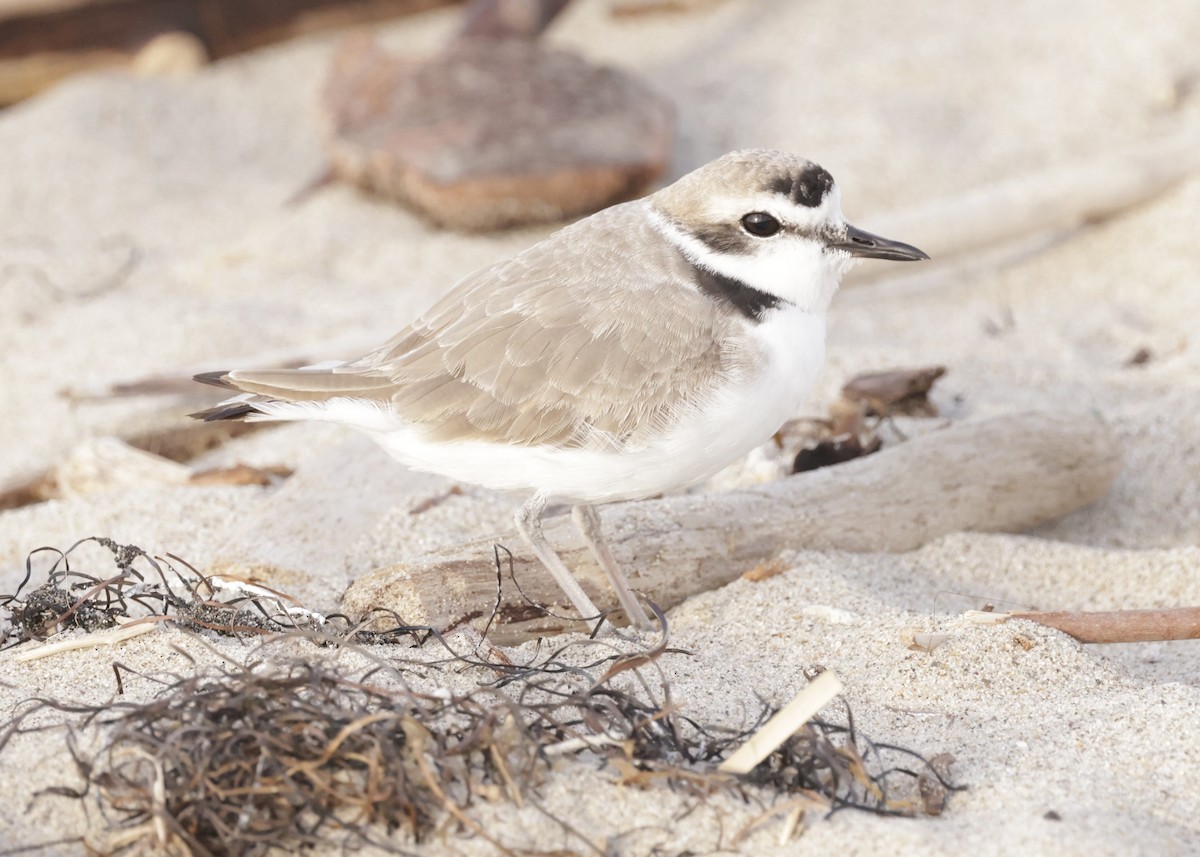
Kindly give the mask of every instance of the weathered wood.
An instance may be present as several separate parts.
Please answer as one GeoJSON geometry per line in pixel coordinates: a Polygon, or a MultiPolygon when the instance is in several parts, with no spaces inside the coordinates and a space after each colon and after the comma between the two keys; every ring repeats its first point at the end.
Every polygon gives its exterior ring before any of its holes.
{"type": "Polygon", "coordinates": [[[534,41],[540,36],[568,4],[571,0],[471,0],[463,14],[463,24],[455,38],[461,39],[482,38],[494,39],[513,38],[534,41]]]}
{"type": "Polygon", "coordinates": [[[988,614],[981,614],[977,611],[972,614],[972,621],[999,621],[1009,619],[1023,619],[1062,631],[1082,643],[1122,643],[1200,639],[1200,607],[1175,607],[1177,608],[1101,611],[1037,611],[989,614],[998,617],[994,620],[987,619],[988,614]]]}
{"type": "Polygon", "coordinates": [[[161,415],[159,428],[132,431],[127,436],[86,440],[70,451],[64,461],[43,471],[24,474],[0,483],[0,511],[33,504],[75,493],[137,482],[171,483],[185,481],[171,476],[170,463],[188,461],[232,439],[271,427],[272,423],[181,423],[181,416],[176,410],[161,415]],[[120,451],[125,444],[129,454],[120,451]],[[153,463],[157,457],[163,466],[153,463]]]}
{"type": "Polygon", "coordinates": [[[375,442],[356,432],[338,444],[309,457],[284,484],[266,498],[257,512],[220,537],[206,572],[260,578],[282,588],[305,604],[323,607],[329,604],[346,580],[345,561],[355,543],[398,506],[432,507],[452,491],[453,483],[440,476],[410,471],[396,464],[375,442]]]}
{"type": "Polygon", "coordinates": [[[54,0],[50,2],[23,2],[0,5],[0,104],[11,103],[39,92],[69,75],[98,68],[131,65],[142,46],[161,33],[179,32],[198,37],[210,58],[222,58],[317,30],[367,23],[447,5],[454,0],[54,0]]]}
{"type": "MultiPolygon", "coordinates": [[[[1160,194],[1200,169],[1200,138],[1190,131],[1143,143],[1126,151],[1026,172],[949,198],[941,199],[888,214],[866,219],[859,225],[884,235],[900,237],[922,248],[937,263],[959,254],[975,254],[985,248],[1015,242],[1032,235],[1073,228],[1109,217],[1160,194]]],[[[845,282],[852,283],[895,276],[892,266],[868,262],[851,272],[845,282]]],[[[918,276],[935,277],[935,271],[922,271],[918,276]]]]}
{"type": "MultiPolygon", "coordinates": [[[[950,427],[924,435],[865,458],[743,490],[681,496],[604,507],[603,516],[608,541],[633,586],[666,610],[697,592],[717,588],[784,549],[836,549],[854,551],[906,551],[955,531],[1020,532],[1087,505],[1105,495],[1120,468],[1120,453],[1110,429],[1090,415],[1028,413],[950,427]]],[[[343,596],[343,610],[361,617],[377,606],[392,609],[406,620],[444,627],[487,620],[496,599],[497,573],[492,546],[499,540],[514,552],[513,570],[528,598],[562,616],[571,615],[564,596],[516,536],[479,540],[374,571],[354,583],[343,596]]],[[[516,591],[504,561],[505,583],[493,639],[503,643],[582,627],[579,623],[543,615],[516,591]]],[[[565,517],[546,522],[545,533],[600,607],[614,607],[614,597],[579,536],[565,517]]]]}

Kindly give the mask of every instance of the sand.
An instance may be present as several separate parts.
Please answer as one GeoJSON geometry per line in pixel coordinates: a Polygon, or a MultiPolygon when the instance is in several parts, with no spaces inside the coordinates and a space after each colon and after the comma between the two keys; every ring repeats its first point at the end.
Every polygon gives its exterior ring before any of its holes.
{"type": "MultiPolygon", "coordinates": [[[[934,395],[947,418],[976,419],[1027,409],[1096,411],[1114,427],[1125,449],[1125,469],[1104,501],[1024,536],[954,534],[909,554],[787,553],[784,574],[695,596],[669,615],[674,644],[691,653],[663,660],[676,697],[692,717],[739,723],[757,696],[782,705],[804,685],[803,670],[819,664],[839,674],[861,730],[879,740],[957,757],[953,776],[968,786],[938,819],[902,820],[847,813],[811,822],[802,837],[778,847],[776,823],[741,846],[746,854],[1187,854],[1200,852],[1200,642],[1088,646],[1026,623],[961,629],[931,654],[906,647],[911,631],[953,630],[959,613],[986,605],[1056,609],[1131,608],[1200,604],[1200,243],[1200,176],[1118,217],[1083,229],[1018,262],[973,267],[924,287],[894,288],[886,281],[842,290],[830,316],[828,365],[805,411],[818,415],[853,373],[937,362],[950,368],[934,395]]],[[[278,46],[171,81],[106,74],[79,79],[0,115],[0,389],[0,484],[55,466],[83,441],[162,422],[175,401],[158,395],[104,400],[64,396],[155,373],[222,368],[242,357],[311,344],[318,358],[387,337],[462,274],[530,244],[548,229],[469,237],[436,232],[407,213],[335,185],[292,205],[287,201],[323,169],[314,100],[334,39],[325,35],[278,46]]],[[[826,2],[756,4],[728,1],[681,13],[612,20],[602,2],[577,3],[552,31],[551,41],[636,71],[677,102],[681,127],[673,176],[736,146],[777,146],[817,159],[838,178],[848,218],[868,229],[873,217],[1200,126],[1196,49],[1200,6],[1177,0],[1142,8],[1119,2],[973,4],[826,2]]],[[[30,550],[100,534],[207,566],[285,489],[141,484],[0,512],[0,592],[17,584],[30,550]]],[[[542,787],[541,802],[613,854],[707,852],[728,845],[753,811],[722,797],[701,805],[674,792],[620,787],[599,764],[568,764],[542,787]]],[[[356,571],[505,528],[510,500],[470,488],[416,519],[406,510],[447,485],[397,469],[378,481],[379,507],[371,519],[313,534],[328,575],[298,592],[310,606],[329,610],[356,571]]],[[[0,653],[0,711],[36,694],[100,704],[113,696],[112,660],[146,671],[182,668],[176,645],[205,660],[217,656],[179,631],[161,631],[101,653],[76,652],[22,666],[0,653]]],[[[71,760],[58,733],[25,735],[0,754],[0,844],[14,848],[82,834],[89,824],[67,800],[29,802],[32,792],[70,776],[71,760]]],[[[351,439],[338,428],[291,426],[230,443],[202,463],[309,466],[351,439]]],[[[588,849],[538,811],[482,806],[480,817],[515,846],[588,849]]],[[[381,38],[396,50],[429,50],[455,23],[451,11],[384,26],[381,38]]],[[[422,854],[490,853],[490,845],[449,836],[422,846],[422,854]]],[[[131,681],[129,698],[151,698],[153,684],[131,681]]],[[[245,658],[247,646],[221,642],[224,658],[245,658]]],[[[43,849],[44,854],[80,854],[78,844],[43,849]]]]}

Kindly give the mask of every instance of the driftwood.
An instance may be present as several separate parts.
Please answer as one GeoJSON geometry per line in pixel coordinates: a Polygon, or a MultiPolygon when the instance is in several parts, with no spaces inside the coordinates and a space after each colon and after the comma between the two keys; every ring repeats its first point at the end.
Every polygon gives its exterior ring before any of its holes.
{"type": "MultiPolygon", "coordinates": [[[[58,465],[42,471],[19,475],[0,483],[0,511],[25,506],[68,495],[138,484],[176,484],[189,481],[201,484],[206,480],[192,480],[189,468],[173,469],[173,462],[186,462],[213,448],[221,446],[233,438],[261,430],[270,423],[225,423],[181,422],[177,411],[163,415],[161,428],[133,432],[123,437],[104,437],[82,441],[58,465]]],[[[219,480],[209,475],[209,484],[219,480]]]]}
{"type": "Polygon", "coordinates": [[[520,39],[528,41],[536,41],[571,0],[472,0],[463,14],[463,23],[456,35],[456,39],[520,39]]]}
{"type": "MultiPolygon", "coordinates": [[[[217,59],[318,30],[370,22],[444,6],[452,0],[49,0],[45,2],[24,2],[0,7],[0,104],[8,104],[42,91],[69,75],[105,67],[129,67],[138,62],[140,50],[160,34],[175,33],[188,36],[210,58],[217,59]]],[[[143,65],[158,66],[162,56],[140,59],[143,65]]]]}
{"type": "Polygon", "coordinates": [[[338,444],[312,456],[282,485],[265,500],[259,510],[222,537],[206,572],[261,578],[286,589],[303,603],[327,604],[346,581],[345,563],[352,546],[395,509],[403,506],[416,516],[453,494],[453,482],[440,476],[414,472],[400,466],[367,436],[354,433],[338,444]]]}
{"type": "MultiPolygon", "coordinates": [[[[604,507],[602,515],[609,543],[635,588],[666,610],[695,593],[719,587],[786,549],[837,549],[855,551],[906,551],[955,531],[1021,532],[1087,505],[1105,495],[1120,468],[1120,452],[1108,428],[1091,416],[1030,413],[947,427],[864,458],[744,490],[681,496],[604,507]]],[[[443,627],[486,622],[496,604],[498,577],[492,539],[482,539],[374,571],[355,582],[344,595],[342,608],[352,615],[366,617],[374,607],[394,610],[405,620],[443,627]]],[[[563,596],[515,535],[501,541],[514,552],[512,570],[528,601],[508,577],[508,556],[499,554],[504,580],[492,638],[501,643],[583,627],[563,617],[571,614],[563,596]],[[534,605],[548,605],[551,617],[534,605]]],[[[614,607],[612,592],[566,517],[547,521],[545,533],[600,607],[614,607]]]]}
{"type": "MultiPolygon", "coordinates": [[[[1039,233],[1061,232],[1109,217],[1156,196],[1200,170],[1200,142],[1195,133],[1185,133],[1142,143],[1138,148],[1115,154],[1030,172],[947,199],[936,200],[900,212],[864,219],[861,225],[879,234],[900,236],[919,246],[937,262],[962,254],[977,254],[984,248],[1017,242],[1039,233]]],[[[882,263],[864,263],[847,277],[847,284],[894,276],[894,269],[882,263]]],[[[934,271],[921,271],[915,276],[927,278],[935,275],[934,271]]]]}

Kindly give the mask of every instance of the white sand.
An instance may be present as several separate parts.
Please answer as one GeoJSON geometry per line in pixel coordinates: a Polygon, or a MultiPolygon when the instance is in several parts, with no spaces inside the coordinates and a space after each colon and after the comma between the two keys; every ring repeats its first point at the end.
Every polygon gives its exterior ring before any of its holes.
{"type": "MultiPolygon", "coordinates": [[[[970,786],[938,820],[903,821],[843,813],[777,850],[775,825],[744,845],[746,853],[933,854],[1186,854],[1200,852],[1200,643],[1086,647],[1029,624],[969,629],[929,655],[905,648],[905,631],[945,629],[957,613],[986,604],[1082,609],[1200,604],[1200,242],[1200,177],[1007,270],[972,271],[949,286],[897,293],[884,284],[845,290],[831,315],[829,364],[809,409],[818,414],[849,374],[936,361],[951,368],[935,397],[955,419],[1033,408],[1096,410],[1114,425],[1126,447],[1126,469],[1106,500],[1026,537],[954,535],[908,555],[794,554],[787,574],[695,597],[670,615],[675,644],[694,653],[665,661],[677,698],[694,717],[739,721],[757,696],[783,704],[803,685],[802,670],[820,663],[841,675],[861,730],[879,740],[957,756],[954,777],[970,786]],[[1124,365],[1143,346],[1154,355],[1145,367],[1124,365]]],[[[436,233],[407,214],[335,186],[291,208],[284,202],[322,170],[313,103],[332,40],[317,37],[218,65],[183,83],[108,76],[79,80],[0,115],[0,389],[0,483],[54,466],[80,441],[155,421],[170,403],[159,396],[73,404],[57,394],[180,368],[221,368],[235,358],[299,344],[387,337],[463,273],[531,243],[544,229],[480,238],[436,233]],[[91,297],[77,297],[115,272],[134,246],[137,265],[121,282],[91,297]]],[[[1108,152],[1200,124],[1200,94],[1172,95],[1175,80],[1196,80],[1200,5],[1184,0],[1138,6],[1116,1],[948,5],[917,0],[754,4],[729,1],[703,12],[610,21],[601,2],[579,2],[554,29],[553,41],[638,71],[678,103],[681,129],[675,175],[735,146],[776,146],[816,158],[838,178],[849,217],[869,229],[872,215],[963,192],[991,181],[1108,152]]],[[[97,534],[208,564],[242,523],[272,502],[269,489],[151,486],[60,500],[0,514],[0,591],[15,585],[29,550],[97,534]]],[[[612,785],[613,772],[568,762],[545,786],[542,803],[616,854],[710,850],[726,844],[753,812],[723,798],[674,821],[693,801],[662,789],[647,793],[612,785]]],[[[341,543],[336,530],[313,536],[332,552],[328,583],[299,593],[313,606],[330,607],[355,571],[504,527],[508,500],[471,490],[414,519],[406,510],[435,483],[396,479],[374,525],[341,543]]],[[[213,658],[182,633],[143,636],[115,652],[74,653],[24,666],[0,654],[0,711],[35,693],[102,703],[113,693],[112,660],[149,672],[185,664],[170,644],[213,658]]],[[[27,802],[35,789],[61,782],[71,763],[59,737],[26,736],[0,755],[0,844],[28,844],[81,833],[84,822],[66,801],[27,802]]],[[[299,425],[232,443],[209,460],[305,465],[345,440],[341,431],[299,425]]],[[[535,811],[496,806],[480,815],[517,846],[587,850],[535,811]]],[[[386,28],[389,44],[415,50],[435,44],[454,19],[441,12],[386,28]]],[[[488,847],[451,838],[426,845],[428,853],[488,853],[488,847]]],[[[133,699],[152,695],[150,683],[131,682],[133,699]]],[[[242,658],[247,648],[225,642],[226,657],[242,658]]]]}

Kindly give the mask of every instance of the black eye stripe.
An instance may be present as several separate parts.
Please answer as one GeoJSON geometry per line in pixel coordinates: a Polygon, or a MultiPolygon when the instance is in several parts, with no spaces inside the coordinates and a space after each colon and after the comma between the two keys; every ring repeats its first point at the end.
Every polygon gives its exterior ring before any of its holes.
{"type": "Polygon", "coordinates": [[[694,237],[713,252],[739,255],[753,252],[753,245],[757,239],[747,233],[737,225],[731,224],[720,224],[691,230],[694,237]]]}

